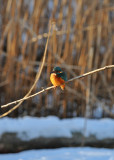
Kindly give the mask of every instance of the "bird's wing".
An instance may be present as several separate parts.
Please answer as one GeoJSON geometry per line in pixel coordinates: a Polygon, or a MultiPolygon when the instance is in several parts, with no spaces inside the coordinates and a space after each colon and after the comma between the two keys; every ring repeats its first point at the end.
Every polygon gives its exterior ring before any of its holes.
{"type": "Polygon", "coordinates": [[[62,73],[57,73],[57,76],[60,77],[65,81],[67,81],[67,76],[65,72],[60,72],[62,73]]]}

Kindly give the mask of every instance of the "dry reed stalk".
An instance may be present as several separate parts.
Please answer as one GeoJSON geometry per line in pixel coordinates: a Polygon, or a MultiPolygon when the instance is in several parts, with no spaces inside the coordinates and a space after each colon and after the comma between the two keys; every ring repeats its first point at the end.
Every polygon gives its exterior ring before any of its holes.
{"type": "MultiPolygon", "coordinates": [[[[90,94],[91,90],[91,78],[89,75],[87,81],[86,97],[86,103],[85,116],[84,117],[85,119],[83,132],[84,134],[83,135],[86,135],[87,127],[87,120],[91,115],[91,100],[90,102],[91,96],[91,92],[90,94]]],[[[93,47],[91,47],[88,55],[89,60],[88,65],[88,70],[91,70],[92,66],[93,56],[93,47]]],[[[85,140],[85,136],[83,136],[82,141],[81,147],[82,146],[84,146],[85,140]]]]}
{"type": "Polygon", "coordinates": [[[16,109],[22,104],[25,99],[26,98],[30,95],[35,86],[39,79],[42,72],[43,67],[45,62],[47,50],[49,38],[51,30],[51,23],[50,25],[49,32],[46,45],[45,48],[44,54],[41,66],[40,67],[39,71],[36,76],[34,83],[30,89],[29,91],[19,103],[7,112],[0,116],[0,118],[1,118],[9,114],[16,109]]]}

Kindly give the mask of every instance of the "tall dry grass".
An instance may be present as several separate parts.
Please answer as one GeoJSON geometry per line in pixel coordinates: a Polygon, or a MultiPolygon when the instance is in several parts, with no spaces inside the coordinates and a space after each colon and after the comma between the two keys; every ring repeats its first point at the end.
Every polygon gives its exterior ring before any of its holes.
{"type": "MultiPolygon", "coordinates": [[[[53,20],[53,27],[48,47],[48,51],[45,66],[43,70],[42,75],[36,87],[33,92],[35,92],[45,87],[50,86],[51,84],[49,79],[50,73],[53,67],[59,65],[66,71],[69,79],[75,76],[94,69],[102,67],[106,65],[110,65],[114,63],[114,55],[113,51],[114,39],[113,34],[114,22],[113,24],[114,18],[113,12],[114,10],[113,1],[107,0],[97,1],[85,0],[66,0],[62,1],[58,0],[53,1],[51,0],[22,0],[18,1],[14,0],[9,0],[5,1],[0,1],[0,101],[1,105],[23,97],[27,93],[34,82],[35,76],[38,71],[43,55],[47,37],[49,19],[53,20]]],[[[46,116],[51,114],[61,117],[85,116],[92,117],[97,117],[96,112],[100,113],[102,117],[106,116],[110,116],[114,109],[114,74],[111,69],[80,80],[74,81],[68,84],[65,91],[63,92],[59,89],[51,91],[51,90],[24,102],[23,105],[10,115],[14,117],[27,115],[36,116],[46,116]]],[[[7,110],[0,109],[1,114],[7,110]]]]}

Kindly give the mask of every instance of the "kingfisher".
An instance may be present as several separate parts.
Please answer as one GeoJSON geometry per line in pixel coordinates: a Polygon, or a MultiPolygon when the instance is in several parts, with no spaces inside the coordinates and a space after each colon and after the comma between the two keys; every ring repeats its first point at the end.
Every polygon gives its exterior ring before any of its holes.
{"type": "Polygon", "coordinates": [[[51,83],[55,86],[55,87],[60,86],[63,91],[65,87],[65,81],[67,81],[67,76],[65,72],[59,67],[57,66],[58,67],[54,67],[51,73],[50,78],[51,83]]]}

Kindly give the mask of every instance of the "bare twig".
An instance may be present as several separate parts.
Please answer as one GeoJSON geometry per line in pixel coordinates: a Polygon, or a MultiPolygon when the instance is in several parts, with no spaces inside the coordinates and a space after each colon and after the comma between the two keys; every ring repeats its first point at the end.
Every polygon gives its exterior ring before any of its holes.
{"type": "Polygon", "coordinates": [[[52,86],[50,87],[49,87],[45,89],[43,89],[40,91],[27,97],[25,97],[21,99],[11,102],[5,105],[2,105],[1,108],[4,108],[10,105],[15,104],[23,100],[26,100],[35,96],[42,93],[43,92],[49,90],[56,87],[52,86]]]}
{"type": "MultiPolygon", "coordinates": [[[[24,98],[11,102],[5,105],[2,105],[1,108],[3,108],[13,104],[17,104],[15,103],[20,102],[28,99],[40,94],[44,92],[45,91],[49,90],[56,87],[52,86],[50,87],[46,87],[48,88],[43,89],[40,91],[32,95],[24,97],[24,98]]],[[[105,67],[94,70],[79,76],[73,78],[68,80],[66,83],[68,83],[74,80],[86,77],[86,76],[99,72],[107,69],[114,68],[114,65],[108,65],[110,66],[105,66],[105,67]]],[[[11,110],[11,112],[7,112],[4,114],[0,116],[0,118],[5,116],[13,111],[12,109],[16,108],[14,106],[11,110]]]]}
{"type": "Polygon", "coordinates": [[[114,65],[109,65],[107,66],[106,66],[102,68],[97,69],[84,74],[73,78],[69,80],[68,81],[68,82],[72,81],[76,79],[83,78],[89,75],[93,74],[97,72],[102,71],[106,69],[114,68],[114,65]]]}
{"type": "MultiPolygon", "coordinates": [[[[35,42],[44,38],[47,38],[48,34],[49,33],[42,33],[44,34],[39,34],[39,35],[32,38],[30,42],[31,43],[35,42]]],[[[72,33],[77,32],[73,30],[73,29],[71,30],[61,30],[56,32],[56,35],[59,36],[70,33],[72,33]]],[[[93,25],[85,27],[81,30],[78,30],[78,32],[81,31],[79,32],[87,31],[91,29],[93,29],[93,30],[97,28],[99,26],[97,25],[93,25]]],[[[106,26],[102,26],[102,28],[106,28],[106,26]]],[[[113,27],[113,24],[110,25],[113,27]]],[[[51,35],[52,37],[52,34],[51,35]]]]}

